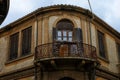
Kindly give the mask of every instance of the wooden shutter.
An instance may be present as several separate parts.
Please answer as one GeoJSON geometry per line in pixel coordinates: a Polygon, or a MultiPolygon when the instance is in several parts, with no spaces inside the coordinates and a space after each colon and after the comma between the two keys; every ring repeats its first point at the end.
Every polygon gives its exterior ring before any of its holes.
{"type": "Polygon", "coordinates": [[[105,52],[104,39],[104,34],[102,32],[98,31],[98,39],[99,49],[99,53],[101,57],[106,58],[105,52]]]}
{"type": "Polygon", "coordinates": [[[56,33],[57,29],[53,27],[53,31],[52,34],[53,38],[53,42],[56,41],[57,37],[57,31],[56,33]]]}
{"type": "Polygon", "coordinates": [[[19,36],[19,33],[17,33],[10,36],[10,53],[9,60],[12,60],[17,58],[18,52],[18,44],[19,38],[18,40],[19,36]]]}
{"type": "Polygon", "coordinates": [[[117,45],[118,56],[119,64],[120,62],[120,44],[118,42],[117,45]]]}
{"type": "Polygon", "coordinates": [[[22,56],[29,54],[30,54],[31,50],[31,39],[32,31],[32,27],[30,27],[22,31],[22,56]]]}
{"type": "Polygon", "coordinates": [[[82,29],[78,28],[74,28],[74,32],[73,39],[75,41],[82,42],[83,41],[82,34],[82,29]]]}

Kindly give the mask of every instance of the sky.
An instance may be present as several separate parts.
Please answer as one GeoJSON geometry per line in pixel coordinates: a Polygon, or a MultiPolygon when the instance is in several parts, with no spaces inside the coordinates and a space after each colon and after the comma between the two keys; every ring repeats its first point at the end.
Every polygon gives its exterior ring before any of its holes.
{"type": "MultiPolygon", "coordinates": [[[[39,8],[52,5],[61,4],[66,4],[75,5],[83,8],[88,9],[90,10],[89,3],[88,5],[88,0],[10,0],[10,6],[8,14],[6,18],[2,24],[1,23],[0,28],[4,27],[6,25],[11,23],[12,22],[13,22],[18,19],[39,8]]],[[[95,14],[104,21],[120,33],[120,9],[119,11],[120,0],[90,0],[91,5],[92,9],[92,12],[95,14]]]]}

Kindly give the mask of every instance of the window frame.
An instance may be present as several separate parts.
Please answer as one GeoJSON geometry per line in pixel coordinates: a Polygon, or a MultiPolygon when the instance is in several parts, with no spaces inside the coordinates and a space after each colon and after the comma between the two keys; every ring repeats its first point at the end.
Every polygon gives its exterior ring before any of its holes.
{"type": "Polygon", "coordinates": [[[98,48],[99,58],[107,62],[109,62],[108,59],[107,48],[105,36],[104,32],[100,31],[102,30],[97,30],[97,36],[98,48]],[[103,45],[102,45],[104,48],[104,57],[103,55],[102,57],[103,53],[101,55],[100,53],[100,49],[99,36],[99,32],[101,36],[102,33],[102,39],[103,45]]]}
{"type": "Polygon", "coordinates": [[[9,63],[16,61],[20,59],[28,57],[34,54],[31,54],[32,48],[32,36],[33,32],[32,34],[33,31],[32,26],[28,26],[30,27],[26,27],[23,29],[19,30],[19,31],[9,35],[9,43],[8,41],[9,45],[8,50],[8,55],[6,61],[7,61],[6,64],[9,63]],[[24,30],[29,28],[31,28],[31,39],[30,43],[31,47],[30,50],[30,54],[24,55],[22,55],[22,37],[23,39],[22,32],[24,30]],[[17,34],[18,32],[18,42],[16,43],[18,43],[17,47],[18,47],[17,53],[17,57],[14,59],[10,59],[10,44],[11,46],[10,36],[15,35],[13,34],[17,34]]]}
{"type": "Polygon", "coordinates": [[[120,63],[120,43],[116,43],[117,52],[118,58],[118,63],[120,63]]]}
{"type": "MultiPolygon", "coordinates": [[[[72,35],[67,37],[67,40],[65,40],[65,42],[68,41],[68,42],[80,42],[83,43],[83,32],[82,32],[82,28],[79,27],[76,27],[74,26],[73,22],[67,19],[63,19],[57,22],[56,27],[53,27],[53,29],[52,29],[52,40],[53,40],[53,42],[56,42],[57,41],[57,42],[63,42],[64,40],[62,40],[62,38],[60,39],[60,36],[58,36],[58,31],[60,32],[60,29],[62,31],[62,30],[66,30],[67,31],[67,30],[72,32],[72,35]],[[65,24],[66,21],[67,23],[65,24]],[[59,39],[57,39],[59,37],[59,39]],[[68,24],[68,27],[67,24],[68,24]],[[64,21],[65,21],[65,22],[64,21]],[[67,21],[68,21],[68,22],[67,21]],[[65,24],[65,25],[64,24],[65,24]],[[69,37],[69,38],[68,38],[69,37]]],[[[62,33],[61,33],[61,36],[62,36],[62,33]]],[[[68,34],[67,34],[68,35],[68,34]]]]}
{"type": "MultiPolygon", "coordinates": [[[[13,60],[17,59],[18,57],[19,51],[18,53],[19,49],[18,51],[19,47],[19,32],[17,32],[15,33],[10,35],[9,40],[9,51],[8,60],[12,61],[13,60]],[[12,45],[15,44],[10,42],[12,42],[11,39],[11,37],[16,36],[16,34],[18,39],[17,42],[17,51],[16,58],[11,59],[11,55],[10,57],[11,53],[11,43],[12,45]]],[[[15,46],[15,48],[16,48],[16,47],[15,46]]]]}
{"type": "Polygon", "coordinates": [[[74,27],[73,22],[67,19],[63,19],[59,21],[58,22],[56,25],[56,41],[63,41],[72,42],[73,41],[73,31],[74,27]],[[70,36],[69,37],[69,32],[72,32],[72,35],[70,36]],[[61,34],[59,37],[58,32],[62,33],[61,34]],[[64,32],[66,32],[65,36],[64,33],[64,32]],[[70,39],[71,37],[72,39],[70,39]]]}
{"type": "MultiPolygon", "coordinates": [[[[22,30],[21,33],[21,52],[20,56],[23,57],[31,54],[32,41],[32,26],[28,27],[22,30]],[[22,49],[23,51],[23,39],[26,39],[24,38],[23,37],[23,33],[26,29],[27,30],[30,29],[31,30],[31,34],[30,37],[31,35],[30,39],[31,37],[30,44],[30,52],[29,52],[25,54],[24,55],[22,49]]],[[[27,45],[28,45],[28,44],[27,43],[27,45]]]]}
{"type": "Polygon", "coordinates": [[[67,41],[72,42],[73,40],[73,31],[69,30],[57,30],[57,37],[56,35],[57,41],[67,41]],[[58,32],[62,33],[61,34],[61,36],[58,35],[58,32]],[[72,35],[70,37],[69,34],[71,31],[72,35]],[[66,36],[65,37],[64,32],[66,32],[66,36]],[[57,39],[60,38],[62,40],[57,39]],[[66,38],[66,40],[63,39],[66,38]],[[72,40],[69,39],[72,38],[72,40]]]}

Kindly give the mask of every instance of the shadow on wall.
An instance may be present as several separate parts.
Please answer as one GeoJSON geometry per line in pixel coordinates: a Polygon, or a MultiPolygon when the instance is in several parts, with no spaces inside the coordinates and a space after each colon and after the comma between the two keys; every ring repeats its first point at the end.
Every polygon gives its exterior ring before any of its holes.
{"type": "Polygon", "coordinates": [[[68,77],[64,77],[62,78],[58,80],[75,80],[72,78],[68,77]]]}

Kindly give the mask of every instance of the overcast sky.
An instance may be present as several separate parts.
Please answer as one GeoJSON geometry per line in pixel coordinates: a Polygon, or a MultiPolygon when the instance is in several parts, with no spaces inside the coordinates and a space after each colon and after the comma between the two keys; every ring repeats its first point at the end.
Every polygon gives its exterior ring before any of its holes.
{"type": "MultiPolygon", "coordinates": [[[[86,9],[90,9],[88,3],[88,1],[86,0],[10,0],[10,6],[8,14],[5,20],[0,27],[3,27],[8,24],[22,17],[35,10],[41,7],[53,5],[58,4],[69,4],[78,6],[82,7],[86,9]]],[[[119,32],[120,32],[120,11],[119,7],[120,3],[120,0],[90,0],[93,12],[95,14],[110,25],[111,26],[119,32]]]]}

